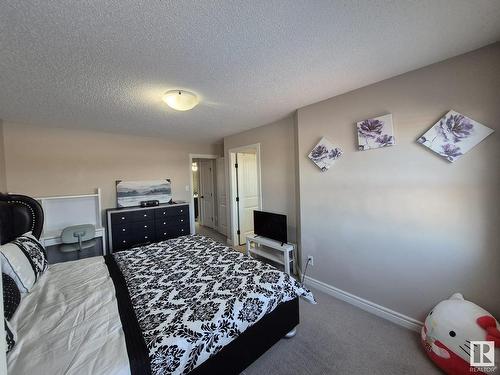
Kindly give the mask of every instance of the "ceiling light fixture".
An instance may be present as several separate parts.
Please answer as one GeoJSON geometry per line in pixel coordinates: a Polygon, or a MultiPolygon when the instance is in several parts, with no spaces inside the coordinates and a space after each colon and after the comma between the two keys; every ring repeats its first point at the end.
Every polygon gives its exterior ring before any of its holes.
{"type": "Polygon", "coordinates": [[[191,92],[183,90],[170,90],[165,93],[162,99],[168,106],[176,110],[181,111],[186,111],[191,109],[195,107],[199,102],[197,95],[191,92]]]}

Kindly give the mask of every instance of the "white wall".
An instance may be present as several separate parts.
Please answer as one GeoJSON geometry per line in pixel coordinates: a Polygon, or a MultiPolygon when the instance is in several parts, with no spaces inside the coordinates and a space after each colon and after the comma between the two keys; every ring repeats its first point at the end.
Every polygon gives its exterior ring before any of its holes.
{"type": "Polygon", "coordinates": [[[299,185],[300,193],[300,237],[303,256],[314,255],[315,263],[309,274],[316,279],[419,320],[438,302],[458,291],[500,317],[500,207],[499,203],[500,181],[500,43],[491,46],[336,97],[298,110],[297,121],[299,185]],[[498,131],[453,164],[449,163],[415,142],[417,138],[450,109],[454,109],[498,131]],[[386,149],[357,151],[356,121],[392,112],[397,145],[386,149]],[[322,173],[306,156],[323,135],[344,150],[344,155],[327,173],[322,173]]]}

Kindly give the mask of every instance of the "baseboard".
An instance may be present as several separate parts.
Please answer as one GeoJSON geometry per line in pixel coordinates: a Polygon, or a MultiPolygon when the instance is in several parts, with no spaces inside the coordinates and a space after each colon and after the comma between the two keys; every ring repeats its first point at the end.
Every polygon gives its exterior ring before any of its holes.
{"type": "Polygon", "coordinates": [[[359,297],[320,281],[306,275],[304,283],[334,297],[353,305],[363,310],[385,319],[408,329],[415,331],[420,332],[423,323],[417,320],[397,312],[385,307],[359,297]]]}

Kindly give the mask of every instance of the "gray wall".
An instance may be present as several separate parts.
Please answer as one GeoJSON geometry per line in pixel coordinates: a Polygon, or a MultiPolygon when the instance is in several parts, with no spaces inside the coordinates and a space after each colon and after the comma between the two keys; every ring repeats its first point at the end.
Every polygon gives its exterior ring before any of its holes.
{"type": "Polygon", "coordinates": [[[5,147],[4,142],[3,123],[1,119],[0,121],[0,192],[6,192],[7,190],[6,174],[5,161],[5,147]]]}
{"type": "MultiPolygon", "coordinates": [[[[257,143],[261,143],[261,154],[262,202],[264,210],[285,214],[288,218],[288,236],[292,242],[296,240],[296,206],[295,193],[296,187],[295,164],[294,122],[292,116],[274,123],[224,138],[224,145],[226,165],[229,169],[229,149],[257,143]]],[[[229,181],[227,181],[227,192],[229,192],[229,181]]]]}
{"type": "Polygon", "coordinates": [[[500,181],[500,43],[297,110],[297,131],[300,202],[300,236],[303,257],[313,254],[316,264],[310,268],[310,277],[422,321],[432,305],[456,292],[460,292],[498,317],[500,313],[500,210],[499,203],[500,181]],[[453,164],[447,162],[414,141],[450,109],[454,109],[498,131],[453,164]],[[358,151],[354,122],[392,112],[397,145],[386,149],[358,151]],[[323,135],[344,150],[344,157],[326,173],[321,173],[306,156],[323,135]]]}

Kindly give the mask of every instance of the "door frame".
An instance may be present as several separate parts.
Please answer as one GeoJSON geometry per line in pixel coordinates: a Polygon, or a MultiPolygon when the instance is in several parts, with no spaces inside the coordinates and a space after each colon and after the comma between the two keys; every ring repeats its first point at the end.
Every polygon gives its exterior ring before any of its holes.
{"type": "Polygon", "coordinates": [[[226,160],[225,156],[221,156],[215,160],[216,168],[216,177],[217,210],[217,231],[222,234],[228,239],[227,241],[229,242],[228,236],[229,228],[228,209],[227,205],[228,201],[228,189],[227,185],[226,164],[226,160]],[[219,210],[223,204],[224,210],[223,208],[224,213],[223,214],[225,218],[225,230],[222,230],[221,223],[221,212],[219,210]],[[222,173],[222,185],[219,189],[219,172],[222,173]],[[224,195],[220,196],[222,189],[224,190],[224,195]],[[222,165],[219,165],[218,161],[222,161],[222,165]]]}
{"type": "Polygon", "coordinates": [[[229,195],[229,227],[228,240],[230,239],[232,245],[239,246],[237,231],[237,219],[236,221],[237,214],[236,195],[236,177],[234,165],[234,161],[236,156],[236,153],[251,149],[256,150],[257,168],[257,173],[259,196],[258,200],[259,206],[259,210],[263,210],[262,197],[262,189],[261,166],[261,144],[259,143],[252,144],[228,149],[228,155],[226,155],[228,162],[228,169],[229,195]]]}
{"type": "Polygon", "coordinates": [[[199,161],[198,172],[199,170],[199,184],[201,196],[199,196],[198,204],[199,206],[199,224],[212,229],[216,230],[218,219],[218,215],[216,211],[216,206],[217,200],[216,193],[217,195],[216,178],[216,167],[214,159],[192,159],[199,161]],[[202,182],[202,174],[208,173],[211,181],[208,185],[211,185],[211,195],[207,196],[205,189],[206,187],[204,182],[202,182]],[[208,222],[204,220],[204,216],[206,215],[204,203],[205,203],[210,200],[212,208],[211,218],[208,222]],[[208,171],[204,171],[205,167],[209,169],[208,171]],[[206,163],[206,167],[202,165],[206,163]],[[209,226],[213,224],[213,227],[209,226]],[[200,188],[203,186],[203,189],[200,188]]]}
{"type": "Polygon", "coordinates": [[[194,208],[193,185],[194,184],[193,177],[192,164],[194,159],[217,159],[220,155],[204,154],[193,154],[189,153],[189,172],[190,180],[189,178],[190,183],[189,188],[189,204],[190,208],[189,212],[190,218],[190,233],[195,235],[195,227],[194,208]]]}

